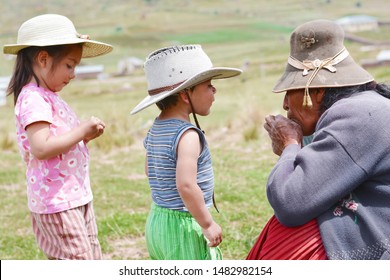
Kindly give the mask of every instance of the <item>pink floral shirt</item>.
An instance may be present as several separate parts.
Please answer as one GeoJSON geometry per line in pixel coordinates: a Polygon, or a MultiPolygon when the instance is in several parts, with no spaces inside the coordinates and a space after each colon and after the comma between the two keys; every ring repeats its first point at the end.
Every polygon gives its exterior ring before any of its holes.
{"type": "Polygon", "coordinates": [[[28,204],[30,211],[42,214],[47,214],[59,212],[87,204],[93,199],[89,178],[89,153],[85,143],[81,141],[70,149],[69,151],[47,160],[39,160],[35,158],[31,152],[25,128],[30,124],[40,121],[44,121],[50,123],[50,135],[60,135],[65,133],[75,127],[80,123],[76,115],[63,99],[58,94],[40,87],[34,84],[28,84],[22,90],[19,96],[15,107],[17,138],[19,150],[23,159],[27,166],[26,176],[27,184],[28,204]]]}

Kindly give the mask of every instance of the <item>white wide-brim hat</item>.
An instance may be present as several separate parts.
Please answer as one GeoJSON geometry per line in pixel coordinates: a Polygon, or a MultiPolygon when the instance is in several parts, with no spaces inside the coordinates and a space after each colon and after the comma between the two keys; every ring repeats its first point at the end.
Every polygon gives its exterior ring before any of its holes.
{"type": "Polygon", "coordinates": [[[144,64],[144,69],[146,76],[148,88],[148,96],[141,101],[130,113],[134,114],[159,101],[169,96],[208,80],[215,79],[221,79],[233,77],[242,73],[242,69],[223,67],[213,67],[211,60],[205,53],[200,45],[185,45],[181,46],[174,46],[160,49],[155,51],[148,56],[144,64]]]}
{"type": "Polygon", "coordinates": [[[4,45],[3,50],[4,54],[16,54],[21,50],[28,47],[35,46],[43,47],[46,46],[73,44],[83,43],[83,49],[82,56],[83,58],[94,57],[105,54],[112,51],[113,47],[109,44],[87,39],[88,36],[79,34],[76,30],[71,20],[64,16],[56,14],[46,14],[34,17],[24,22],[18,30],[17,44],[12,44],[4,45]]]}

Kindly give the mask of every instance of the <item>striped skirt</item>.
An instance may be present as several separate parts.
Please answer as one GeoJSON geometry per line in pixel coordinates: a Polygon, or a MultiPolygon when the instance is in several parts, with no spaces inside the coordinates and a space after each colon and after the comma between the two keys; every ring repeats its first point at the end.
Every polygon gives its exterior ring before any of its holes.
{"type": "Polygon", "coordinates": [[[275,216],[272,216],[262,231],[259,237],[246,258],[248,260],[323,260],[327,259],[326,253],[322,241],[316,219],[314,219],[304,225],[296,227],[285,227],[277,220],[275,216]]]}
{"type": "Polygon", "coordinates": [[[45,254],[48,259],[92,260],[102,259],[102,254],[100,244],[97,237],[98,233],[92,202],[88,204],[64,211],[51,214],[43,214],[31,213],[32,223],[33,229],[38,245],[45,254]]]}

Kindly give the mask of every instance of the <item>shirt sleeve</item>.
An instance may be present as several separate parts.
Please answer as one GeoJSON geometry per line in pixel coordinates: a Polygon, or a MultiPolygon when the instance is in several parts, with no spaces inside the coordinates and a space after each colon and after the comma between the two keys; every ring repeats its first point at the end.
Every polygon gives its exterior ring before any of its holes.
{"type": "Polygon", "coordinates": [[[42,96],[37,92],[31,91],[27,91],[19,96],[18,105],[19,110],[16,113],[19,119],[20,123],[24,129],[29,125],[35,122],[44,121],[44,122],[53,123],[52,107],[48,99],[42,96]]]}

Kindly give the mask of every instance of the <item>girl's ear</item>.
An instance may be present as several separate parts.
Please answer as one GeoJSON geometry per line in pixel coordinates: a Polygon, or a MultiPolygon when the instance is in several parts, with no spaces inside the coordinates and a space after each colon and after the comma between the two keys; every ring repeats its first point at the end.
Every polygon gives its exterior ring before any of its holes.
{"type": "Polygon", "coordinates": [[[43,51],[39,51],[36,57],[36,61],[40,67],[46,67],[47,63],[47,58],[48,60],[49,55],[47,51],[41,50],[43,51]]]}

